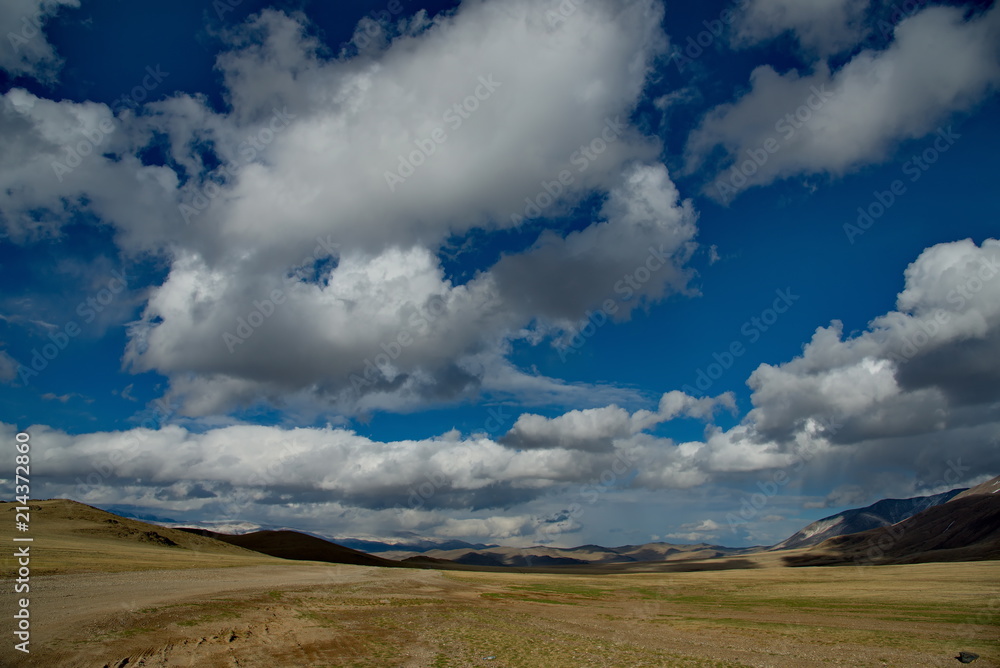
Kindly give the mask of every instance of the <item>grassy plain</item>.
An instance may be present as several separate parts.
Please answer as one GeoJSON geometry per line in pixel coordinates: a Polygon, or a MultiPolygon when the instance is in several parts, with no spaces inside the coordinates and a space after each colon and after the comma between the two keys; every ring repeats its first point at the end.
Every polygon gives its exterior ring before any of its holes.
{"type": "MultiPolygon", "coordinates": [[[[39,501],[38,521],[32,524],[31,655],[13,652],[12,627],[4,629],[0,666],[77,667],[333,667],[606,667],[672,666],[688,668],[916,667],[960,665],[955,658],[960,650],[980,654],[975,668],[1000,668],[1000,561],[864,567],[783,568],[779,554],[752,555],[742,568],[685,572],[651,572],[643,565],[631,572],[553,573],[446,571],[371,567],[279,560],[186,534],[130,521],[111,521],[101,512],[39,501]]],[[[5,549],[0,615],[11,621],[15,607],[13,548],[5,549]]],[[[0,524],[0,542],[12,545],[11,521],[0,524]]]]}
{"type": "Polygon", "coordinates": [[[568,575],[423,571],[296,562],[272,566],[42,576],[35,581],[33,654],[27,661],[3,648],[3,666],[306,666],[407,667],[668,666],[710,668],[833,666],[953,666],[961,649],[981,655],[976,666],[1000,666],[1000,566],[995,562],[851,568],[771,568],[664,574],[568,575]]]}

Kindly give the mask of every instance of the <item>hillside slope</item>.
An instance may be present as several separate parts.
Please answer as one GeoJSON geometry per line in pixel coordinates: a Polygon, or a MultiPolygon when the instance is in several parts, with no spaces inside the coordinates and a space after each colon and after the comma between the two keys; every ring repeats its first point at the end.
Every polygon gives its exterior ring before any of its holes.
{"type": "Polygon", "coordinates": [[[282,559],[317,561],[368,566],[397,567],[404,566],[398,562],[378,557],[333,543],[317,537],[289,530],[267,530],[238,535],[222,534],[203,529],[183,528],[179,530],[192,535],[208,537],[225,543],[282,559]]]}
{"type": "Polygon", "coordinates": [[[895,525],[828,539],[805,553],[785,559],[789,566],[802,566],[848,564],[871,565],[1000,559],[1000,493],[993,493],[1000,485],[999,477],[980,486],[982,493],[956,496],[946,503],[932,507],[895,525]]]}
{"type": "Polygon", "coordinates": [[[936,495],[903,499],[884,499],[863,508],[851,509],[817,520],[770,549],[776,550],[795,549],[817,545],[830,538],[890,526],[913,516],[931,507],[945,503],[964,490],[958,489],[936,495]]]}
{"type": "MultiPolygon", "coordinates": [[[[31,565],[34,574],[78,572],[141,570],[156,568],[180,568],[247,565],[277,563],[273,558],[210,538],[115,515],[91,506],[67,499],[29,501],[29,531],[17,535],[34,538],[31,565]]],[[[0,524],[0,540],[12,545],[16,513],[21,505],[11,502],[0,502],[0,517],[8,518],[0,524]]],[[[1,557],[4,568],[12,567],[11,549],[1,557]]]]}

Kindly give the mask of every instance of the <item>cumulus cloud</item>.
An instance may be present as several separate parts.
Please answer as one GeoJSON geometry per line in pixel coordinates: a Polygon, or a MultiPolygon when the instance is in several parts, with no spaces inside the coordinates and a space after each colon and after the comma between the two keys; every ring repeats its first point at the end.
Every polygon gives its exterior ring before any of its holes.
{"type": "Polygon", "coordinates": [[[682,524],[679,531],[666,534],[663,538],[681,540],[693,542],[699,542],[716,539],[718,536],[718,530],[724,527],[710,518],[697,523],[690,523],[682,524]]]}
{"type": "Polygon", "coordinates": [[[792,71],[782,74],[765,64],[751,73],[751,90],[733,103],[724,104],[708,112],[698,128],[691,134],[686,149],[687,169],[692,172],[702,168],[714,175],[705,192],[712,197],[726,201],[742,190],[797,175],[822,174],[841,175],[860,166],[884,160],[901,141],[930,135],[952,115],[972,107],[1000,84],[1000,7],[995,6],[965,21],[961,8],[934,6],[903,20],[895,29],[893,42],[883,51],[863,50],[835,72],[822,62],[809,75],[792,71]],[[705,164],[720,146],[725,156],[720,164],[705,164]]]}
{"type": "MultiPolygon", "coordinates": [[[[684,490],[707,484],[722,486],[760,478],[761,471],[783,470],[786,478],[815,480],[820,488],[832,489],[837,470],[848,466],[859,475],[820,504],[863,504],[887,494],[915,495],[960,485],[1000,466],[1000,422],[996,417],[1000,364],[1000,241],[989,239],[980,244],[967,240],[930,246],[907,267],[896,309],[872,320],[864,331],[845,338],[838,323],[819,328],[798,357],[779,365],[761,364],[749,378],[753,407],[737,425],[726,430],[710,423],[702,440],[678,442],[652,432],[656,426],[684,416],[710,420],[716,410],[736,407],[732,395],[698,399],[676,391],[664,393],[655,410],[627,411],[616,405],[571,411],[552,417],[523,413],[500,440],[454,432],[423,440],[379,442],[342,428],[302,429],[237,425],[194,431],[175,425],[152,430],[71,435],[41,426],[31,427],[33,438],[47,443],[42,463],[48,489],[91,503],[122,503],[198,510],[231,517],[249,508],[266,514],[291,501],[311,511],[334,508],[346,518],[379,516],[380,525],[397,531],[439,528],[448,536],[527,538],[556,523],[558,533],[580,525],[576,514],[551,523],[532,512],[496,513],[529,501],[557,498],[575,489],[592,504],[606,490],[684,490]]],[[[672,534],[674,538],[706,539],[714,529],[707,520],[672,534]]],[[[0,428],[12,438],[12,425],[0,428]]]]}
{"type": "Polygon", "coordinates": [[[124,362],[130,371],[157,371],[170,378],[169,401],[189,416],[204,416],[262,403],[315,413],[402,410],[475,396],[486,388],[534,386],[535,397],[577,402],[583,388],[519,372],[504,360],[511,340],[557,341],[587,313],[611,297],[617,300],[615,319],[676,292],[692,295],[686,263],[695,248],[696,215],[682,200],[658,158],[659,142],[628,125],[629,113],[641,97],[654,60],[666,47],[659,2],[585,3],[561,22],[548,19],[558,2],[467,3],[456,10],[386,30],[393,40],[335,57],[313,36],[305,15],[266,10],[228,31],[218,63],[229,109],[218,113],[200,97],[182,94],[135,109],[111,109],[101,103],[50,101],[15,87],[3,97],[0,218],[10,239],[23,243],[53,235],[80,210],[88,210],[115,229],[117,246],[132,256],[153,252],[170,265],[162,285],[152,287],[141,319],[131,324],[124,362]],[[462,285],[445,275],[438,254],[448,239],[475,230],[489,232],[524,224],[530,206],[544,206],[546,216],[566,211],[597,191],[608,198],[591,225],[564,236],[545,230],[527,251],[506,255],[462,285]],[[137,156],[153,142],[167,153],[165,165],[147,165],[137,156]],[[623,296],[615,286],[638,271],[644,279],[623,296]]]}
{"type": "Polygon", "coordinates": [[[144,165],[134,153],[149,140],[149,130],[136,124],[133,111],[127,110],[116,116],[107,105],[91,102],[54,101],[41,98],[21,88],[11,88],[0,100],[0,182],[4,190],[0,201],[0,222],[5,233],[16,243],[29,243],[38,239],[59,236],[64,225],[79,211],[88,210],[118,228],[121,239],[133,239],[129,250],[154,250],[150,245],[137,246],[136,239],[165,238],[165,231],[176,225],[177,209],[176,189],[179,182],[176,173],[168,167],[144,165]]]}
{"type": "Polygon", "coordinates": [[[43,426],[33,427],[32,435],[50,445],[44,455],[50,482],[65,484],[81,501],[107,501],[131,485],[145,486],[153,492],[203,505],[216,496],[238,504],[239,498],[249,498],[261,505],[280,503],[290,493],[301,503],[334,502],[377,510],[390,507],[416,509],[501,507],[514,497],[529,498],[559,483],[593,478],[611,460],[604,455],[582,460],[561,449],[519,453],[483,438],[458,439],[450,435],[419,441],[376,442],[344,429],[283,429],[272,427],[236,425],[195,433],[178,426],[72,436],[43,426]],[[188,489],[174,487],[197,484],[212,493],[192,499],[188,489]]]}
{"type": "Polygon", "coordinates": [[[0,35],[4,36],[5,45],[0,51],[0,67],[15,76],[26,75],[44,82],[52,82],[61,66],[62,61],[44,35],[44,24],[64,6],[79,7],[79,0],[6,0],[0,7],[0,35]]]}
{"type": "MultiPolygon", "coordinates": [[[[333,60],[305,33],[304,18],[266,10],[230,36],[232,47],[219,60],[234,111],[216,115],[195,98],[179,97],[149,106],[128,138],[138,141],[154,129],[169,136],[175,169],[104,165],[161,188],[156,196],[179,199],[187,209],[168,207],[176,219],[137,223],[105,210],[121,227],[119,242],[126,247],[159,247],[158,235],[175,232],[169,277],[152,293],[142,318],[131,326],[125,362],[132,371],[158,370],[171,380],[171,396],[188,415],[208,415],[259,402],[349,413],[404,409],[466,397],[505,384],[543,384],[539,394],[570,400],[580,388],[516,372],[502,360],[511,339],[557,336],[609,297],[620,301],[614,317],[626,320],[633,309],[689,289],[686,263],[694,249],[695,216],[655,157],[659,146],[622,120],[641,95],[653,58],[663,50],[659,5],[650,1],[617,8],[605,3],[587,4],[554,27],[544,18],[555,3],[467,3],[454,13],[441,15],[413,34],[404,33],[381,51],[333,60]],[[594,224],[564,237],[547,231],[524,253],[507,255],[463,285],[446,277],[436,252],[449,235],[521,224],[526,201],[551,192],[549,214],[576,203],[597,189],[609,195],[594,224]],[[210,180],[198,147],[210,141],[217,158],[234,167],[220,186],[210,180]],[[614,294],[616,284],[640,270],[646,279],[626,296],[614,294]],[[429,142],[432,147],[412,174],[400,166],[429,142]],[[575,38],[587,33],[588,47],[575,38]]],[[[21,91],[22,106],[42,105],[21,91]]]]}
{"type": "Polygon", "coordinates": [[[539,415],[525,414],[520,416],[511,430],[501,441],[513,447],[528,449],[557,447],[577,450],[592,451],[610,450],[613,446],[614,439],[630,436],[633,432],[631,415],[622,408],[615,406],[573,411],[551,419],[539,415]]]}
{"type": "Polygon", "coordinates": [[[436,531],[436,536],[447,537],[486,537],[499,540],[507,540],[532,532],[538,525],[537,520],[530,516],[491,516],[486,518],[464,519],[447,518],[436,531]]]}
{"type": "Polygon", "coordinates": [[[641,410],[631,414],[615,405],[600,408],[570,411],[554,418],[548,418],[534,414],[522,414],[508,433],[501,438],[501,442],[511,447],[528,449],[537,448],[561,448],[596,452],[612,450],[618,440],[627,438],[652,428],[659,424],[684,416],[709,419],[718,407],[736,408],[733,394],[728,393],[715,397],[695,398],[678,391],[672,391],[661,396],[658,412],[641,410]]]}
{"type": "Polygon", "coordinates": [[[804,48],[821,56],[833,54],[853,46],[861,39],[863,32],[862,24],[869,0],[816,0],[806,3],[793,0],[752,0],[743,9],[735,25],[734,44],[741,46],[748,46],[772,39],[790,31],[804,48]]]}
{"type": "MultiPolygon", "coordinates": [[[[454,431],[430,439],[380,442],[338,427],[286,429],[266,426],[234,425],[195,431],[178,425],[76,435],[39,425],[29,427],[33,438],[45,442],[46,493],[101,505],[131,505],[198,513],[227,523],[245,516],[277,515],[292,500],[306,513],[333,506],[354,514],[396,513],[395,520],[379,520],[393,531],[432,529],[439,536],[490,536],[497,539],[545,533],[549,537],[579,529],[578,511],[562,510],[543,517],[536,514],[496,514],[500,510],[541,498],[580,493],[590,484],[593,490],[580,500],[590,504],[613,486],[625,488],[639,468],[647,472],[662,466],[657,483],[641,485],[653,489],[686,488],[707,477],[700,461],[668,439],[650,437],[640,430],[654,425],[648,410],[622,416],[619,408],[612,406],[592,412],[574,411],[551,420],[548,433],[562,432],[544,446],[520,447],[509,438],[499,442],[478,434],[464,436],[454,431]],[[611,434],[622,417],[631,424],[609,449],[586,449],[586,426],[611,434]]],[[[665,421],[694,412],[711,400],[727,406],[730,398],[692,399],[671,392],[663,398],[658,420],[665,421]]],[[[523,441],[536,416],[521,416],[510,433],[523,441]]],[[[0,432],[13,436],[13,425],[0,425],[0,432]]]]}
{"type": "Polygon", "coordinates": [[[834,495],[837,502],[869,502],[891,492],[899,496],[924,494],[943,486],[953,488],[977,473],[1000,468],[1000,421],[995,417],[1000,385],[1000,242],[989,238],[979,245],[970,240],[938,244],[925,250],[904,272],[905,286],[897,299],[897,309],[875,318],[864,331],[846,337],[839,322],[818,328],[799,356],[780,365],[761,364],[748,379],[753,407],[739,423],[726,431],[710,424],[704,440],[673,444],[668,448],[653,435],[639,433],[631,437],[629,455],[644,463],[632,484],[655,489],[743,479],[767,469],[784,469],[785,475],[810,480],[820,488],[833,486],[838,470],[854,470],[858,481],[834,495]],[[899,462],[908,462],[910,476],[899,473],[899,462]]]}
{"type": "MultiPolygon", "coordinates": [[[[551,517],[499,515],[494,511],[587,485],[605,485],[609,472],[624,485],[637,461],[627,453],[632,444],[627,439],[608,452],[583,452],[554,444],[544,448],[516,449],[479,435],[464,436],[454,432],[425,440],[379,442],[338,427],[287,429],[263,426],[236,425],[195,432],[180,426],[74,435],[39,425],[29,427],[33,438],[45,442],[46,493],[101,505],[125,504],[196,513],[229,522],[251,514],[255,517],[280,514],[280,508],[293,501],[305,514],[336,506],[342,514],[367,515],[395,512],[394,521],[380,520],[392,530],[430,530],[441,536],[508,538],[542,531],[550,537],[580,526],[564,511],[551,517]]],[[[13,436],[13,425],[0,425],[0,432],[13,436]]]]}
{"type": "MultiPolygon", "coordinates": [[[[799,357],[779,365],[761,364],[748,379],[753,407],[738,427],[714,435],[719,441],[732,443],[728,451],[738,459],[750,452],[759,457],[770,451],[775,459],[769,465],[807,467],[814,479],[832,481],[831,465],[859,472],[849,498],[873,500],[890,488],[898,494],[925,494],[943,479],[953,487],[975,472],[1000,468],[1000,455],[995,446],[1000,438],[1000,422],[996,419],[1000,366],[1000,242],[989,238],[980,245],[968,240],[939,244],[925,250],[905,271],[905,288],[897,297],[897,309],[874,319],[864,331],[846,337],[839,322],[818,329],[799,357]],[[898,462],[910,462],[912,477],[900,480],[898,462]]],[[[716,459],[713,468],[724,469],[723,461],[716,459]]],[[[728,450],[718,447],[715,456],[728,450]]]]}
{"type": "Polygon", "coordinates": [[[785,438],[809,416],[839,416],[843,424],[831,435],[835,442],[849,443],[876,438],[924,433],[957,426],[975,413],[984,419],[1000,396],[1000,285],[1000,243],[991,239],[978,246],[970,240],[939,244],[924,251],[905,271],[906,285],[897,298],[897,309],[873,320],[865,332],[845,339],[839,322],[818,329],[799,358],[778,366],[761,365],[747,382],[753,389],[755,425],[760,432],[776,438],[785,438]]]}
{"type": "Polygon", "coordinates": [[[612,316],[624,321],[639,304],[658,301],[668,294],[687,292],[691,271],[684,266],[695,247],[696,216],[689,201],[681,202],[679,194],[663,165],[633,165],[624,173],[620,184],[612,189],[601,211],[600,222],[563,237],[551,232],[543,234],[532,248],[520,254],[504,256],[490,271],[501,297],[514,308],[556,321],[572,321],[610,297],[622,301],[612,316]],[[648,279],[642,282],[632,278],[637,272],[648,279]],[[626,281],[631,277],[633,288],[626,281]]]}

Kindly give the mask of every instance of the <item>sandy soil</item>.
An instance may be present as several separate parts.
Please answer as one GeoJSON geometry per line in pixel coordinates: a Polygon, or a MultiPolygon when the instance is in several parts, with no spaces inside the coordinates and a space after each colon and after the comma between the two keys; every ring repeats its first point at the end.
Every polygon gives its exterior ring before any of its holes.
{"type": "MultiPolygon", "coordinates": [[[[1000,667],[1000,563],[937,564],[859,569],[764,569],[697,573],[566,576],[425,571],[311,564],[44,576],[32,579],[32,654],[27,657],[13,651],[9,639],[0,650],[2,666],[72,667],[173,666],[221,667],[390,666],[569,666],[800,667],[821,666],[959,666],[955,657],[960,649],[981,654],[975,668],[1000,667]]],[[[3,597],[7,619],[12,597],[3,597]]]]}

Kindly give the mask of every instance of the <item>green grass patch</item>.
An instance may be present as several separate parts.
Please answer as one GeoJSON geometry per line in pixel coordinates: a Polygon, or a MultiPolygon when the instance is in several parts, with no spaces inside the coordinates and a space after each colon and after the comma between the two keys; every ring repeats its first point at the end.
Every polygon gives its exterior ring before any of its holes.
{"type": "Polygon", "coordinates": [[[536,598],[529,595],[515,592],[486,592],[479,595],[483,598],[497,600],[510,600],[551,604],[564,605],[580,605],[580,602],[569,601],[551,598],[536,598]]]}
{"type": "Polygon", "coordinates": [[[524,585],[511,585],[509,588],[513,590],[528,591],[539,593],[575,596],[587,598],[603,598],[611,595],[612,589],[584,585],[570,584],[526,584],[524,585]]]}
{"type": "Polygon", "coordinates": [[[177,625],[182,626],[193,626],[204,623],[219,621],[226,619],[236,619],[240,617],[239,613],[231,612],[221,612],[223,613],[205,615],[195,618],[176,622],[177,625]]]}

